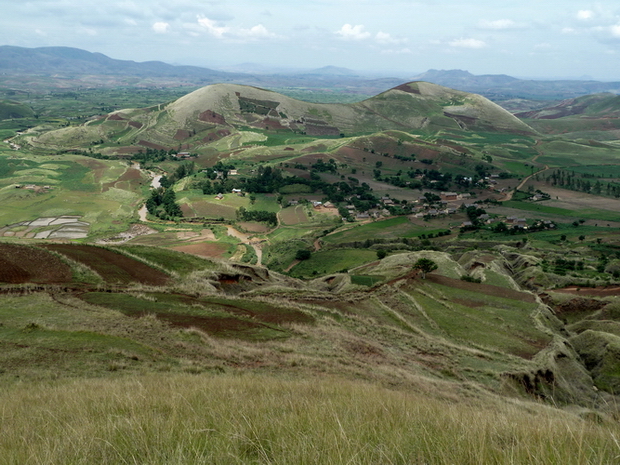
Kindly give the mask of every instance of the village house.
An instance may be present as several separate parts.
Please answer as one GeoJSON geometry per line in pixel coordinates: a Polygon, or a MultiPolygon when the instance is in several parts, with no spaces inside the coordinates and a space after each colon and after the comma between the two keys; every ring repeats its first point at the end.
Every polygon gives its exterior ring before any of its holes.
{"type": "Polygon", "coordinates": [[[454,192],[442,192],[440,195],[440,196],[443,201],[449,201],[458,200],[458,194],[454,192]]]}

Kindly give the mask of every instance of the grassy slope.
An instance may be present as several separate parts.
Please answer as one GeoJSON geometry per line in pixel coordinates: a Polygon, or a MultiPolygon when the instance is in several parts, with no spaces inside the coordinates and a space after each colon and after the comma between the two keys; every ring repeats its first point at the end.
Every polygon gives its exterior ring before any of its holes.
{"type": "Polygon", "coordinates": [[[619,451],[615,438],[619,433],[617,425],[598,425],[561,412],[522,403],[500,404],[493,400],[461,402],[439,396],[432,382],[418,392],[395,391],[361,383],[320,377],[303,380],[283,380],[260,376],[194,375],[185,374],[65,382],[57,386],[35,385],[26,390],[15,388],[3,391],[0,398],[4,406],[2,419],[7,427],[0,440],[0,450],[4,463],[146,463],[189,464],[284,463],[331,464],[418,463],[477,465],[483,463],[512,463],[527,464],[558,463],[575,465],[613,463],[619,451]]]}

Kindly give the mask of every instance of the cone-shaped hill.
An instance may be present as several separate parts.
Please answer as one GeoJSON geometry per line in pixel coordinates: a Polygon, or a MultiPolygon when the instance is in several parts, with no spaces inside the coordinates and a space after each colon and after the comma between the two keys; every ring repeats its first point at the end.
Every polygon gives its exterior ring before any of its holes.
{"type": "Polygon", "coordinates": [[[166,149],[181,147],[185,149],[200,151],[216,141],[243,131],[253,130],[290,132],[315,137],[368,134],[386,130],[423,130],[434,132],[441,130],[496,131],[515,133],[534,133],[533,129],[511,114],[482,96],[459,91],[424,82],[412,82],[392,89],[364,101],[352,104],[318,104],[296,100],[274,92],[253,87],[229,84],[210,85],[195,91],[173,102],[144,109],[131,109],[118,111],[79,127],[72,127],[50,132],[32,140],[33,144],[46,148],[99,146],[102,151],[112,153],[142,147],[166,149]]]}

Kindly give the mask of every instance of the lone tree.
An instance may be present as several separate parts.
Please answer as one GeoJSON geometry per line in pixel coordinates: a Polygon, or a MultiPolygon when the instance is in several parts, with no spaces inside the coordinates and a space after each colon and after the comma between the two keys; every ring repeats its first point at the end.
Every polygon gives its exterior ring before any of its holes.
{"type": "Polygon", "coordinates": [[[297,251],[295,257],[296,260],[306,260],[310,258],[311,256],[311,252],[310,250],[300,249],[298,250],[297,251]]]}
{"type": "Polygon", "coordinates": [[[413,266],[413,269],[417,269],[421,271],[422,275],[422,279],[425,279],[427,273],[437,269],[438,265],[432,260],[427,258],[419,258],[413,266]]]}

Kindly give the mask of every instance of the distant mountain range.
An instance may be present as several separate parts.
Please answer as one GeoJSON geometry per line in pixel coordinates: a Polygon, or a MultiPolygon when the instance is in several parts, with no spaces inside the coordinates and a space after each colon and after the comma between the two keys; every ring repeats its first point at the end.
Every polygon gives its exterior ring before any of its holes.
{"type": "MultiPolygon", "coordinates": [[[[117,85],[119,77],[123,83],[142,84],[146,81],[157,84],[163,82],[167,84],[204,85],[218,83],[232,83],[270,88],[292,87],[315,88],[328,88],[347,87],[348,91],[372,96],[408,81],[425,81],[459,90],[480,94],[492,100],[500,101],[518,98],[540,100],[558,100],[603,92],[620,93],[620,82],[602,82],[590,80],[524,80],[505,75],[474,75],[464,70],[431,70],[413,77],[372,78],[346,68],[331,66],[301,72],[269,73],[262,67],[262,72],[257,72],[257,65],[251,65],[235,67],[233,72],[222,71],[196,66],[176,66],[158,61],[140,62],[114,59],[100,53],[93,53],[80,49],[65,47],[26,48],[11,46],[0,46],[0,80],[13,87],[20,88],[20,81],[8,79],[13,76],[25,75],[48,79],[65,80],[69,86],[72,80],[78,79],[85,84],[95,82],[99,85],[117,85]],[[250,72],[238,72],[244,68],[250,72]]],[[[28,85],[21,81],[22,86],[28,85]]]]}
{"type": "Polygon", "coordinates": [[[505,75],[474,75],[464,70],[430,70],[412,78],[416,80],[421,80],[460,90],[481,94],[493,100],[500,100],[512,98],[551,99],[564,99],[605,92],[620,93],[620,82],[603,82],[591,80],[532,80],[520,79],[505,75]]]}

